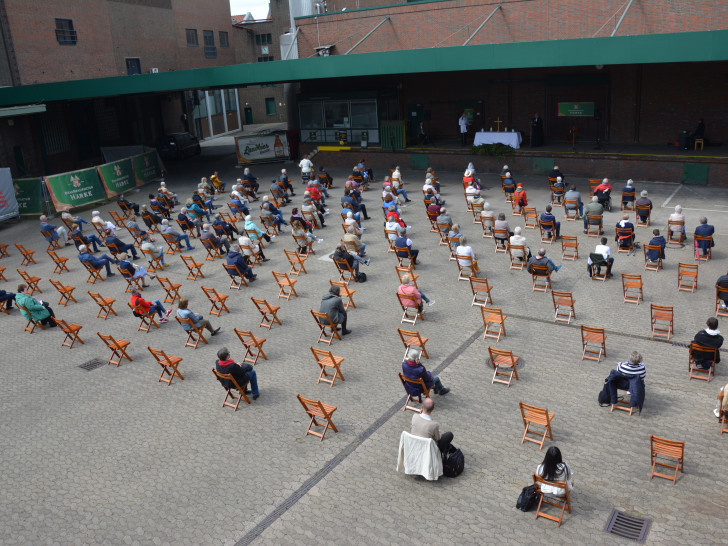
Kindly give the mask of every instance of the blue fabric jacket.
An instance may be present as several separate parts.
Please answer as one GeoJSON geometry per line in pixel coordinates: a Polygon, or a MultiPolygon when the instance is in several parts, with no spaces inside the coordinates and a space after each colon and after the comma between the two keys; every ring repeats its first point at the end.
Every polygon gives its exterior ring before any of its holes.
{"type": "MultiPolygon", "coordinates": [[[[428,388],[431,388],[434,382],[432,375],[422,364],[412,360],[405,360],[402,364],[402,372],[405,377],[416,380],[422,378],[428,388]]],[[[405,383],[405,390],[412,396],[418,396],[422,394],[422,389],[415,385],[409,383],[405,383]]]]}
{"type": "MultiPolygon", "coordinates": [[[[41,231],[45,231],[50,232],[53,240],[57,240],[59,236],[57,232],[56,231],[57,226],[50,224],[46,222],[41,222],[40,227],[41,231]]],[[[45,238],[48,240],[48,237],[45,238]]]]}
{"type": "MultiPolygon", "coordinates": [[[[696,227],[695,231],[695,235],[702,236],[712,236],[714,232],[714,227],[708,224],[701,224],[696,227]]],[[[706,250],[710,247],[714,246],[714,242],[711,240],[710,245],[708,242],[700,241],[698,243],[699,248],[702,250],[706,250]]]]}
{"type": "Polygon", "coordinates": [[[665,254],[664,250],[666,245],[666,239],[662,236],[653,237],[650,241],[649,245],[657,245],[661,247],[661,249],[659,252],[655,250],[648,250],[647,255],[648,259],[652,261],[657,261],[659,257],[665,260],[665,254]]]}

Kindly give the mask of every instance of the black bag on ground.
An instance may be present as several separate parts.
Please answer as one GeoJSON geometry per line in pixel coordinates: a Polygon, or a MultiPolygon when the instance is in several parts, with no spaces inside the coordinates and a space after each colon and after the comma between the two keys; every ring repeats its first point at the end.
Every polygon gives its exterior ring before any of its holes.
{"type": "Polygon", "coordinates": [[[452,477],[456,477],[460,475],[464,468],[464,456],[461,450],[451,445],[447,453],[443,455],[443,472],[445,476],[452,477]]]}
{"type": "Polygon", "coordinates": [[[530,485],[523,488],[521,493],[518,498],[516,508],[524,512],[528,512],[534,507],[536,503],[538,498],[535,486],[530,485]]]}
{"type": "Polygon", "coordinates": [[[356,277],[356,281],[359,283],[361,283],[366,282],[367,278],[367,277],[366,273],[362,272],[359,272],[356,277]]]}

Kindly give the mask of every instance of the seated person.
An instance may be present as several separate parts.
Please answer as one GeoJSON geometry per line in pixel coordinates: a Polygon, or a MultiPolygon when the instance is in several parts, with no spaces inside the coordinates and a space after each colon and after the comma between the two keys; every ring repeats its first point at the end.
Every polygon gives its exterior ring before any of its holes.
{"type": "Polygon", "coordinates": [[[471,180],[468,184],[467,188],[465,190],[465,196],[468,203],[472,202],[472,201],[479,192],[478,188],[475,186],[475,182],[471,180]]]}
{"type": "MultiPolygon", "coordinates": [[[[235,189],[231,194],[231,198],[229,204],[231,211],[235,214],[241,214],[244,216],[249,214],[249,200],[241,193],[235,189]]],[[[237,184],[234,188],[238,188],[237,184]]]]}
{"type": "Polygon", "coordinates": [[[341,200],[342,205],[347,204],[354,212],[358,222],[362,214],[365,220],[370,219],[367,213],[366,206],[363,204],[357,202],[353,196],[355,192],[349,188],[345,193],[341,200]]]}
{"type": "MultiPolygon", "coordinates": [[[[542,463],[536,468],[536,474],[546,480],[551,481],[565,482],[570,493],[573,488],[573,472],[567,463],[563,462],[561,453],[558,447],[552,445],[547,451],[542,463]]],[[[566,497],[566,492],[564,489],[542,484],[541,489],[542,494],[555,497],[566,497]]]]}
{"type": "Polygon", "coordinates": [[[584,211],[584,206],[581,200],[580,192],[576,191],[576,186],[572,184],[569,189],[564,196],[565,205],[565,209],[570,210],[574,210],[574,204],[566,204],[567,200],[577,202],[578,214],[580,218],[583,217],[584,211]]]}
{"type": "Polygon", "coordinates": [[[444,201],[441,201],[439,191],[435,185],[435,182],[433,178],[426,178],[424,186],[423,184],[422,190],[428,193],[432,192],[437,201],[440,205],[444,204],[444,201]]]}
{"type": "MultiPolygon", "coordinates": [[[[425,177],[426,179],[426,183],[434,184],[435,188],[435,192],[438,193],[441,191],[440,188],[439,177],[437,177],[432,167],[428,167],[425,177]]],[[[474,168],[472,169],[474,176],[475,174],[474,168]]]]}
{"type": "Polygon", "coordinates": [[[163,218],[159,215],[148,209],[147,205],[142,205],[142,210],[141,212],[142,218],[146,226],[151,230],[155,224],[156,225],[160,224],[163,218]]]}
{"type": "Polygon", "coordinates": [[[170,265],[165,263],[165,256],[163,247],[155,245],[151,238],[149,232],[142,237],[142,242],[141,247],[142,251],[148,251],[157,258],[160,259],[163,269],[170,265]]]}
{"type": "MultiPolygon", "coordinates": [[[[308,192],[304,192],[303,200],[302,202],[301,211],[310,212],[314,213],[318,219],[318,223],[321,228],[326,227],[324,217],[329,214],[328,209],[324,209],[321,205],[317,205],[311,198],[308,194],[308,192]]],[[[297,210],[297,207],[293,207],[292,212],[297,210]]]]}
{"type": "Polygon", "coordinates": [[[257,194],[259,190],[259,185],[257,181],[257,177],[253,176],[249,168],[246,167],[241,182],[244,187],[249,194],[253,196],[254,201],[258,200],[257,194]]]}
{"type": "Polygon", "coordinates": [[[554,190],[553,195],[554,200],[558,203],[562,203],[564,198],[564,191],[565,185],[561,176],[556,177],[556,182],[553,183],[554,190]]]}
{"type": "Polygon", "coordinates": [[[100,212],[95,210],[96,211],[92,211],[92,219],[91,223],[97,227],[103,232],[114,234],[116,230],[121,229],[116,226],[110,221],[104,221],[100,216],[100,212]]]}
{"type": "Polygon", "coordinates": [[[260,245],[252,241],[246,232],[238,238],[238,242],[246,258],[250,258],[254,254],[260,257],[262,262],[267,262],[271,259],[267,259],[264,254],[260,245]]]}
{"type": "Polygon", "coordinates": [[[728,414],[728,384],[722,387],[718,394],[717,399],[716,407],[713,412],[716,417],[720,419],[724,415],[728,414]]]}
{"type": "MultiPolygon", "coordinates": [[[[604,211],[604,207],[599,201],[598,197],[595,194],[592,198],[591,202],[584,207],[583,212],[584,233],[587,233],[587,227],[588,215],[597,215],[601,217],[598,219],[592,219],[589,223],[592,225],[598,225],[600,222],[604,211]]],[[[604,231],[599,231],[601,235],[604,231]]]]}
{"type": "Polygon", "coordinates": [[[107,247],[110,244],[115,245],[119,252],[126,252],[131,251],[134,260],[138,258],[136,247],[132,244],[125,243],[118,238],[115,234],[110,234],[106,239],[106,243],[107,247]]]}
{"type": "Polygon", "coordinates": [[[670,229],[672,230],[671,237],[678,237],[681,243],[686,239],[685,230],[685,217],[682,213],[682,209],[681,205],[676,205],[674,214],[670,214],[669,221],[677,222],[681,222],[683,223],[681,228],[673,225],[670,229]]]}
{"type": "MultiPolygon", "coordinates": [[[[253,400],[258,399],[260,394],[257,382],[257,376],[256,371],[252,365],[246,362],[239,364],[230,358],[230,352],[225,346],[217,352],[218,359],[216,361],[216,371],[221,374],[231,375],[235,380],[240,388],[244,389],[245,394],[252,393],[253,400]]],[[[218,379],[223,387],[227,389],[235,387],[230,380],[223,379],[218,379]]]]}
{"type": "Polygon", "coordinates": [[[323,165],[319,167],[319,171],[316,175],[316,177],[324,188],[330,189],[333,185],[333,179],[325,169],[323,165]]]}
{"type": "Polygon", "coordinates": [[[132,215],[126,219],[125,225],[130,232],[136,231],[139,237],[147,233],[148,232],[141,228],[137,222],[137,217],[134,215],[132,215]]]}
{"type": "MultiPolygon", "coordinates": [[[[440,435],[439,423],[431,418],[431,414],[434,409],[434,401],[428,397],[421,403],[422,413],[414,413],[411,422],[411,434],[423,438],[432,438],[437,444],[441,454],[448,454],[454,436],[452,432],[447,432],[440,435]]],[[[408,382],[405,386],[409,386],[408,382]]]]}
{"type": "MultiPolygon", "coordinates": [[[[197,328],[205,328],[211,333],[211,337],[216,335],[220,332],[221,327],[213,329],[209,321],[201,315],[195,313],[188,309],[189,301],[187,298],[181,298],[178,305],[178,309],[176,313],[177,317],[184,319],[190,319],[197,328]]],[[[182,323],[182,326],[185,331],[189,331],[193,329],[187,324],[182,323]]]]}
{"type": "MultiPolygon", "coordinates": [[[[303,253],[307,252],[308,248],[308,243],[319,243],[323,242],[323,238],[317,238],[311,231],[306,229],[306,225],[303,220],[299,219],[291,220],[292,229],[292,233],[296,238],[304,237],[306,242],[305,243],[297,239],[297,243],[299,246],[299,251],[303,253]]],[[[353,239],[360,240],[355,235],[353,239]]],[[[352,227],[346,229],[352,229],[352,233],[354,228],[352,227]]],[[[344,239],[346,241],[346,234],[344,239]]]]}
{"type": "MultiPolygon", "coordinates": [[[[560,239],[560,228],[561,224],[552,213],[552,204],[547,204],[545,210],[540,217],[541,222],[552,222],[555,227],[555,239],[560,239]]],[[[547,230],[550,236],[552,237],[551,230],[547,230]]]]}
{"type": "Polygon", "coordinates": [[[623,194],[627,193],[636,192],[632,179],[628,179],[626,185],[622,191],[622,200],[625,204],[625,208],[634,208],[634,203],[635,199],[634,195],[630,195],[626,196],[623,194]]]}
{"type": "Polygon", "coordinates": [[[623,248],[627,248],[634,243],[635,237],[634,225],[629,221],[629,214],[625,213],[622,216],[620,221],[616,224],[616,228],[624,229],[628,229],[630,233],[626,233],[621,235],[618,233],[615,234],[615,239],[618,243],[619,247],[623,248]]]}
{"type": "Polygon", "coordinates": [[[471,202],[471,205],[474,211],[477,212],[482,209],[485,203],[484,199],[481,195],[480,191],[477,192],[471,202]]]}
{"type": "Polygon", "coordinates": [[[520,249],[512,250],[512,255],[516,258],[522,261],[530,260],[532,256],[530,249],[527,245],[525,236],[522,235],[522,228],[518,226],[514,228],[514,234],[510,238],[510,245],[522,245],[526,254],[525,257],[520,249]]]}
{"type": "Polygon", "coordinates": [[[217,226],[218,229],[222,229],[228,238],[233,238],[233,233],[239,236],[240,234],[234,224],[231,224],[223,220],[220,213],[216,213],[214,217],[215,219],[212,223],[212,227],[217,226]]]}
{"type": "Polygon", "coordinates": [[[553,169],[549,175],[547,176],[550,178],[554,179],[561,178],[563,182],[564,176],[557,165],[554,165],[553,169]]]}
{"type": "Polygon", "coordinates": [[[612,370],[605,381],[604,387],[602,392],[599,396],[600,403],[609,403],[613,405],[618,403],[619,399],[619,390],[629,391],[630,397],[630,402],[629,407],[637,407],[641,413],[644,402],[645,394],[645,386],[644,382],[646,375],[646,370],[640,353],[636,351],[632,351],[629,361],[619,362],[617,368],[612,370]]]}
{"type": "Polygon", "coordinates": [[[8,292],[0,288],[0,305],[5,302],[5,309],[9,311],[13,308],[13,303],[16,293],[8,292]]]}
{"type": "MultiPolygon", "coordinates": [[[[722,345],[723,339],[718,328],[718,319],[714,317],[710,317],[706,323],[707,327],[696,334],[692,341],[702,346],[719,349],[722,345]]],[[[708,370],[713,362],[712,357],[712,353],[694,352],[692,355],[696,362],[697,366],[703,369],[708,370]]],[[[715,364],[720,363],[720,351],[717,350],[715,364]]]]}
{"type": "Polygon", "coordinates": [[[362,264],[369,265],[370,261],[370,257],[365,259],[354,253],[349,252],[345,245],[341,242],[336,248],[333,255],[333,260],[346,261],[354,271],[355,275],[359,276],[359,265],[362,264]]]}
{"type": "Polygon", "coordinates": [[[394,197],[390,192],[383,198],[382,205],[383,212],[385,216],[387,215],[390,210],[394,210],[398,214],[400,213],[397,200],[394,197]]]}
{"type": "MultiPolygon", "coordinates": [[[[321,313],[327,313],[329,318],[333,322],[332,326],[338,329],[336,325],[340,324],[342,329],[341,331],[342,335],[347,335],[352,332],[347,329],[347,312],[344,307],[340,294],[340,286],[331,286],[328,293],[323,296],[319,311],[321,313]]],[[[327,320],[323,319],[322,322],[327,320]]]]}
{"type": "Polygon", "coordinates": [[[171,199],[172,199],[175,205],[179,205],[178,195],[170,190],[166,187],[166,182],[161,180],[160,185],[158,192],[171,199]]]}
{"type": "Polygon", "coordinates": [[[357,236],[360,237],[363,233],[364,228],[361,228],[360,224],[357,223],[353,216],[351,211],[349,211],[346,216],[344,221],[344,225],[348,228],[352,228],[357,236]]]}
{"type": "Polygon", "coordinates": [[[611,193],[612,189],[613,189],[608,179],[604,178],[601,183],[596,187],[594,191],[594,195],[598,197],[598,201],[602,206],[606,208],[608,206],[611,193]]]}
{"type": "MultiPolygon", "coordinates": [[[[728,273],[723,275],[718,279],[716,283],[716,287],[720,287],[728,290],[728,273]]],[[[728,292],[725,292],[725,300],[721,302],[721,309],[728,309],[728,292]]]]}
{"type": "Polygon", "coordinates": [[[292,196],[295,196],[294,189],[291,183],[287,173],[287,169],[283,168],[285,169],[281,169],[281,173],[278,178],[279,185],[292,196]]]}
{"type": "Polygon", "coordinates": [[[505,179],[502,179],[502,187],[506,193],[514,193],[516,189],[515,182],[512,177],[510,172],[505,172],[505,179]]]}
{"type": "MultiPolygon", "coordinates": [[[[397,238],[395,239],[394,246],[402,248],[407,247],[409,250],[409,254],[412,258],[414,265],[418,265],[420,263],[417,259],[419,253],[418,249],[413,248],[413,243],[407,235],[407,227],[397,226],[397,238]]],[[[402,257],[409,257],[405,251],[399,251],[398,255],[402,257]]]]}
{"type": "Polygon", "coordinates": [[[460,244],[456,247],[455,252],[456,256],[468,256],[472,259],[470,260],[458,258],[458,262],[461,267],[471,267],[471,261],[472,263],[472,274],[475,274],[480,270],[477,261],[477,257],[472,247],[466,244],[466,236],[460,236],[460,244]]]}
{"type": "Polygon", "coordinates": [[[128,207],[128,208],[132,209],[135,215],[139,215],[139,204],[134,203],[129,201],[125,199],[124,194],[120,194],[117,198],[117,203],[122,203],[128,207]]]}
{"type": "Polygon", "coordinates": [[[198,238],[201,234],[200,227],[201,229],[201,224],[200,220],[196,217],[192,220],[184,211],[180,211],[176,219],[183,229],[190,232],[194,230],[196,231],[198,238]]]}
{"type": "MultiPolygon", "coordinates": [[[[270,236],[262,231],[254,222],[251,215],[247,215],[245,218],[244,229],[247,232],[254,232],[255,236],[250,239],[256,240],[263,239],[267,242],[271,242],[272,239],[276,238],[276,235],[270,236]]],[[[252,234],[248,233],[249,237],[252,234]]]]}
{"type": "Polygon", "coordinates": [[[714,226],[707,224],[707,217],[702,216],[699,220],[700,224],[696,227],[694,235],[705,237],[711,236],[710,242],[706,241],[698,241],[697,245],[700,249],[703,256],[706,256],[709,248],[714,246],[714,241],[712,237],[714,233],[714,226]]]}
{"type": "Polygon", "coordinates": [[[279,184],[277,178],[273,178],[269,190],[271,195],[275,195],[274,191],[278,191],[283,201],[281,204],[282,206],[291,202],[290,198],[288,194],[279,184]]]}
{"type": "Polygon", "coordinates": [[[81,244],[87,245],[91,243],[93,248],[93,252],[98,252],[98,246],[106,246],[95,234],[84,235],[81,231],[79,224],[74,223],[72,226],[71,236],[78,250],[81,244]],[[78,242],[80,239],[81,243],[78,242]]]}
{"type": "Polygon", "coordinates": [[[225,254],[230,251],[230,244],[227,236],[217,237],[211,229],[211,224],[203,224],[203,230],[199,240],[202,242],[211,245],[218,250],[224,248],[221,253],[225,254]]]}
{"type": "MultiPolygon", "coordinates": [[[[284,219],[280,210],[271,203],[264,201],[261,206],[260,217],[262,218],[269,218],[280,233],[284,233],[281,225],[290,225],[284,219]]],[[[266,195],[264,199],[268,196],[266,195]]]]}
{"type": "Polygon", "coordinates": [[[160,318],[160,322],[164,323],[168,322],[168,316],[172,313],[172,309],[166,311],[159,300],[147,301],[143,299],[138,291],[134,290],[130,299],[130,303],[134,308],[133,312],[134,316],[140,317],[152,314],[156,312],[160,318]]]}
{"type": "Polygon", "coordinates": [[[450,243],[453,251],[454,252],[459,245],[463,235],[461,231],[460,225],[456,223],[457,224],[453,224],[453,225],[448,233],[448,237],[455,239],[450,243]]]}
{"type": "MultiPolygon", "coordinates": [[[[422,291],[415,287],[411,280],[409,275],[406,274],[401,277],[401,284],[397,291],[398,294],[411,295],[415,297],[417,304],[418,312],[422,314],[423,308],[422,300],[430,306],[434,305],[434,301],[429,299],[422,291]]],[[[406,306],[411,306],[411,302],[407,301],[406,303],[402,303],[406,306]]]]}
{"type": "Polygon", "coordinates": [[[208,199],[206,194],[204,190],[201,189],[192,195],[192,201],[200,207],[204,209],[209,212],[213,212],[214,208],[212,197],[208,199]]]}
{"type": "Polygon", "coordinates": [[[234,244],[229,251],[225,262],[229,265],[235,265],[240,273],[251,282],[256,280],[257,275],[253,273],[252,269],[249,265],[245,256],[241,252],[240,244],[234,244]]]}
{"type": "MultiPolygon", "coordinates": [[[[444,395],[450,392],[449,388],[443,386],[438,376],[433,376],[420,361],[421,357],[421,348],[412,346],[408,349],[406,357],[402,364],[402,373],[406,378],[416,380],[421,378],[428,389],[434,389],[435,394],[444,395]]],[[[405,383],[405,388],[409,395],[421,398],[423,391],[416,385],[405,383]]]]}
{"type": "MultiPolygon", "coordinates": [[[[610,256],[611,252],[610,248],[607,244],[607,238],[603,236],[600,240],[600,244],[596,246],[593,254],[597,254],[602,256],[607,266],[606,275],[607,279],[612,277],[611,271],[614,262],[614,258],[610,256]]],[[[591,267],[593,263],[591,253],[588,259],[588,271],[590,278],[592,275],[592,269],[591,267]]],[[[601,265],[597,265],[597,274],[601,274],[601,265]]]]}
{"type": "Polygon", "coordinates": [[[49,233],[49,236],[45,236],[48,241],[55,240],[60,240],[66,246],[71,245],[66,227],[57,227],[56,225],[50,224],[48,222],[47,216],[43,215],[40,218],[40,230],[49,233]]]}
{"type": "MultiPolygon", "coordinates": [[[[143,287],[148,287],[150,286],[144,282],[148,273],[144,267],[133,264],[129,261],[127,253],[123,252],[118,255],[118,266],[125,278],[141,278],[143,287]]],[[[152,275],[149,277],[153,279],[157,277],[152,275]]]]}
{"type": "Polygon", "coordinates": [[[427,212],[429,217],[433,217],[437,218],[441,213],[442,207],[436,200],[430,189],[430,193],[428,195],[432,198],[428,201],[427,212]]]}
{"type": "Polygon", "coordinates": [[[306,187],[304,194],[305,195],[307,194],[314,203],[323,210],[323,208],[325,205],[325,197],[329,197],[327,193],[322,194],[322,193],[319,189],[319,185],[317,180],[311,180],[306,187]]]}
{"type": "Polygon", "coordinates": [[[217,170],[210,177],[210,181],[215,189],[221,192],[225,192],[226,183],[220,180],[217,170]]]}
{"type": "Polygon", "coordinates": [[[178,246],[179,250],[183,250],[181,242],[185,242],[187,250],[194,250],[194,247],[190,245],[189,236],[188,234],[184,233],[181,234],[175,230],[169,225],[169,219],[164,219],[160,228],[160,232],[164,235],[168,235],[174,238],[178,246]]]}
{"type": "Polygon", "coordinates": [[[161,199],[157,199],[157,196],[152,193],[149,194],[150,203],[150,207],[154,210],[159,210],[161,214],[164,218],[170,218],[170,211],[165,204],[161,199]]]}
{"type": "Polygon", "coordinates": [[[83,229],[83,224],[89,224],[89,222],[85,220],[81,217],[70,214],[70,207],[65,207],[61,213],[61,218],[66,222],[70,222],[71,224],[75,223],[79,225],[79,229],[83,229]]]}
{"type": "Polygon", "coordinates": [[[82,245],[78,247],[79,254],[78,257],[81,262],[89,265],[95,269],[99,269],[102,267],[106,267],[107,278],[116,275],[110,271],[110,263],[118,264],[118,259],[112,258],[105,254],[97,257],[92,255],[89,253],[86,245],[82,245]]]}
{"type": "Polygon", "coordinates": [[[660,235],[659,229],[653,229],[653,237],[648,244],[651,245],[660,246],[660,251],[651,249],[647,251],[647,256],[648,260],[652,263],[656,263],[659,258],[665,259],[665,253],[666,241],[664,237],[660,235]]]}
{"type": "Polygon", "coordinates": [[[528,261],[528,271],[532,272],[531,264],[542,265],[546,265],[550,272],[557,272],[561,269],[563,265],[556,266],[552,260],[546,256],[546,251],[544,248],[540,248],[535,257],[532,256],[528,261]]]}
{"type": "Polygon", "coordinates": [[[201,206],[192,199],[188,199],[184,208],[184,212],[191,218],[193,222],[200,224],[204,215],[209,223],[210,220],[209,212],[201,206]]]}
{"type": "MultiPolygon", "coordinates": [[[[640,198],[635,201],[635,208],[638,206],[645,207],[649,207],[650,212],[653,207],[652,201],[648,198],[648,194],[647,190],[642,190],[640,194],[640,198]]],[[[647,221],[648,215],[643,211],[639,211],[640,220],[644,223],[647,221]]]]}
{"type": "Polygon", "coordinates": [[[26,309],[20,312],[26,320],[32,320],[38,322],[43,326],[56,327],[57,325],[53,319],[55,315],[52,309],[48,303],[34,298],[25,292],[27,288],[27,284],[19,284],[15,296],[15,301],[17,306],[21,306],[26,309]]]}
{"type": "Polygon", "coordinates": [[[484,202],[483,209],[480,214],[481,218],[481,224],[486,227],[493,228],[495,220],[493,211],[491,210],[491,206],[489,202],[484,202]]]}
{"type": "Polygon", "coordinates": [[[447,212],[446,208],[440,208],[440,213],[436,220],[438,224],[445,224],[449,227],[445,228],[440,228],[441,231],[448,231],[452,227],[453,223],[451,216],[447,212]]]}
{"type": "MultiPolygon", "coordinates": [[[[507,232],[509,237],[513,235],[507,220],[504,213],[499,213],[497,219],[494,223],[494,229],[505,230],[509,231],[507,232]]],[[[494,235],[495,238],[503,241],[505,246],[507,238],[503,237],[499,237],[497,233],[496,235],[494,235]]]]}
{"type": "Polygon", "coordinates": [[[518,183],[513,198],[516,204],[515,210],[518,212],[523,212],[524,207],[528,206],[528,201],[526,192],[521,183],[518,183]]]}
{"type": "Polygon", "coordinates": [[[394,206],[390,206],[388,211],[385,217],[385,221],[388,222],[391,220],[395,221],[399,225],[403,227],[407,227],[397,212],[394,206]]]}
{"type": "Polygon", "coordinates": [[[361,235],[357,235],[355,232],[355,226],[351,225],[346,227],[346,232],[342,240],[346,243],[352,244],[355,248],[357,253],[360,257],[364,257],[366,254],[366,243],[360,242],[361,235]]]}

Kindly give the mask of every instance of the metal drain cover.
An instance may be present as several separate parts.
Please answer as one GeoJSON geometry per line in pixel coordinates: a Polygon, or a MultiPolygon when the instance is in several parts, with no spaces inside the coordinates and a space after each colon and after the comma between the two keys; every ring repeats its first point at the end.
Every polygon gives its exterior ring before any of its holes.
{"type": "Polygon", "coordinates": [[[637,517],[628,515],[618,510],[613,509],[604,528],[605,532],[642,543],[644,544],[651,525],[651,519],[637,517]]]}
{"type": "Polygon", "coordinates": [[[99,358],[95,358],[88,361],[78,366],[87,371],[91,371],[107,364],[107,362],[99,358]]]}

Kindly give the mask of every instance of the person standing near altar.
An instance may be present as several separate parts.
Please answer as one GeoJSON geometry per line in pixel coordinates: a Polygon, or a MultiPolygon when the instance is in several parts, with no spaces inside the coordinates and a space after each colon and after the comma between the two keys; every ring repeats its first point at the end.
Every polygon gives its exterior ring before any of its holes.
{"type": "Polygon", "coordinates": [[[461,145],[466,145],[467,141],[468,123],[469,123],[468,118],[464,110],[458,121],[460,130],[461,141],[461,145]]]}
{"type": "Polygon", "coordinates": [[[539,114],[537,112],[531,122],[531,147],[537,147],[542,146],[544,141],[543,130],[543,121],[539,114]]]}

